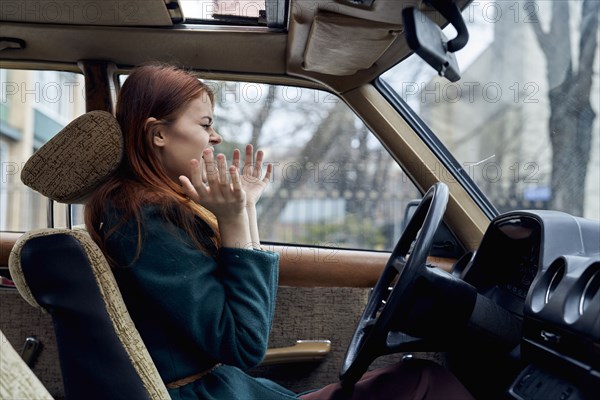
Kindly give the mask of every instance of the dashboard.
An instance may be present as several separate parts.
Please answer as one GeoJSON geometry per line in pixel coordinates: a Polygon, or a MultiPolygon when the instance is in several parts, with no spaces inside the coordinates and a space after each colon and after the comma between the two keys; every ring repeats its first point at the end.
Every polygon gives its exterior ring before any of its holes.
{"type": "Polygon", "coordinates": [[[600,392],[600,221],[578,218],[558,211],[517,211],[501,215],[490,224],[477,251],[459,273],[462,279],[477,288],[478,292],[515,316],[522,325],[522,336],[518,350],[519,369],[508,391],[512,398],[521,400],[539,398],[550,399],[586,399],[600,392]]]}

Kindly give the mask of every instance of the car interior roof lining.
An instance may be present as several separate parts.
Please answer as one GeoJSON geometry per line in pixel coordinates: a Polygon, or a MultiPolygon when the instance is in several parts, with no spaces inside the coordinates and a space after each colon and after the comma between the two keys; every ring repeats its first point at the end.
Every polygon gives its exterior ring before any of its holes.
{"type": "Polygon", "coordinates": [[[142,2],[138,1],[106,0],[102,1],[86,0],[79,0],[75,2],[59,2],[51,0],[43,0],[41,1],[3,1],[0,13],[0,20],[5,21],[46,24],[81,25],[139,26],[173,26],[174,7],[170,3],[178,4],[173,0],[146,0],[142,2]]]}

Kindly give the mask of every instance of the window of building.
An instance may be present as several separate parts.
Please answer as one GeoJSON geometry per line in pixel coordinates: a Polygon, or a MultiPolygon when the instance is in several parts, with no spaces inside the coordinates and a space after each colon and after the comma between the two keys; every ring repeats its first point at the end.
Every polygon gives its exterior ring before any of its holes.
{"type": "MultiPolygon", "coordinates": [[[[20,173],[23,165],[32,154],[74,118],[85,112],[84,82],[82,76],[74,73],[53,71],[15,70],[0,69],[0,108],[2,112],[0,116],[1,169],[0,186],[0,229],[6,231],[23,231],[47,226],[47,199],[24,185],[20,180],[20,173]]],[[[66,226],[66,218],[64,208],[57,206],[55,216],[56,226],[66,226]]],[[[80,221],[79,209],[74,221],[80,221]]]]}

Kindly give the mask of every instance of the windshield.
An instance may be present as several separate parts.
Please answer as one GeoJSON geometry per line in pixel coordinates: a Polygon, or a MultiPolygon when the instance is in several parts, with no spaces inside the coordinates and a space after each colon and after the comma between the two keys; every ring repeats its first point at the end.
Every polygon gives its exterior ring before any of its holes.
{"type": "MultiPolygon", "coordinates": [[[[431,67],[414,54],[381,77],[413,108],[454,156],[462,167],[501,212],[517,209],[555,209],[590,218],[600,219],[599,100],[598,2],[594,0],[574,1],[516,1],[506,2],[474,1],[462,12],[471,37],[467,46],[456,53],[462,76],[459,81],[453,83],[437,75],[431,67]]],[[[453,27],[444,30],[449,38],[456,36],[453,27]]]]}

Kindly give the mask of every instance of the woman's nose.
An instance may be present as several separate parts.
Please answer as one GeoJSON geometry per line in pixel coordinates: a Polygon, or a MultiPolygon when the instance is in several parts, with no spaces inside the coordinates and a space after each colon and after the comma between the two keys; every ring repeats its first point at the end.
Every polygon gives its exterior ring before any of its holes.
{"type": "Polygon", "coordinates": [[[222,142],[222,138],[217,132],[213,130],[209,138],[210,142],[211,145],[215,145],[220,143],[222,142]]]}

